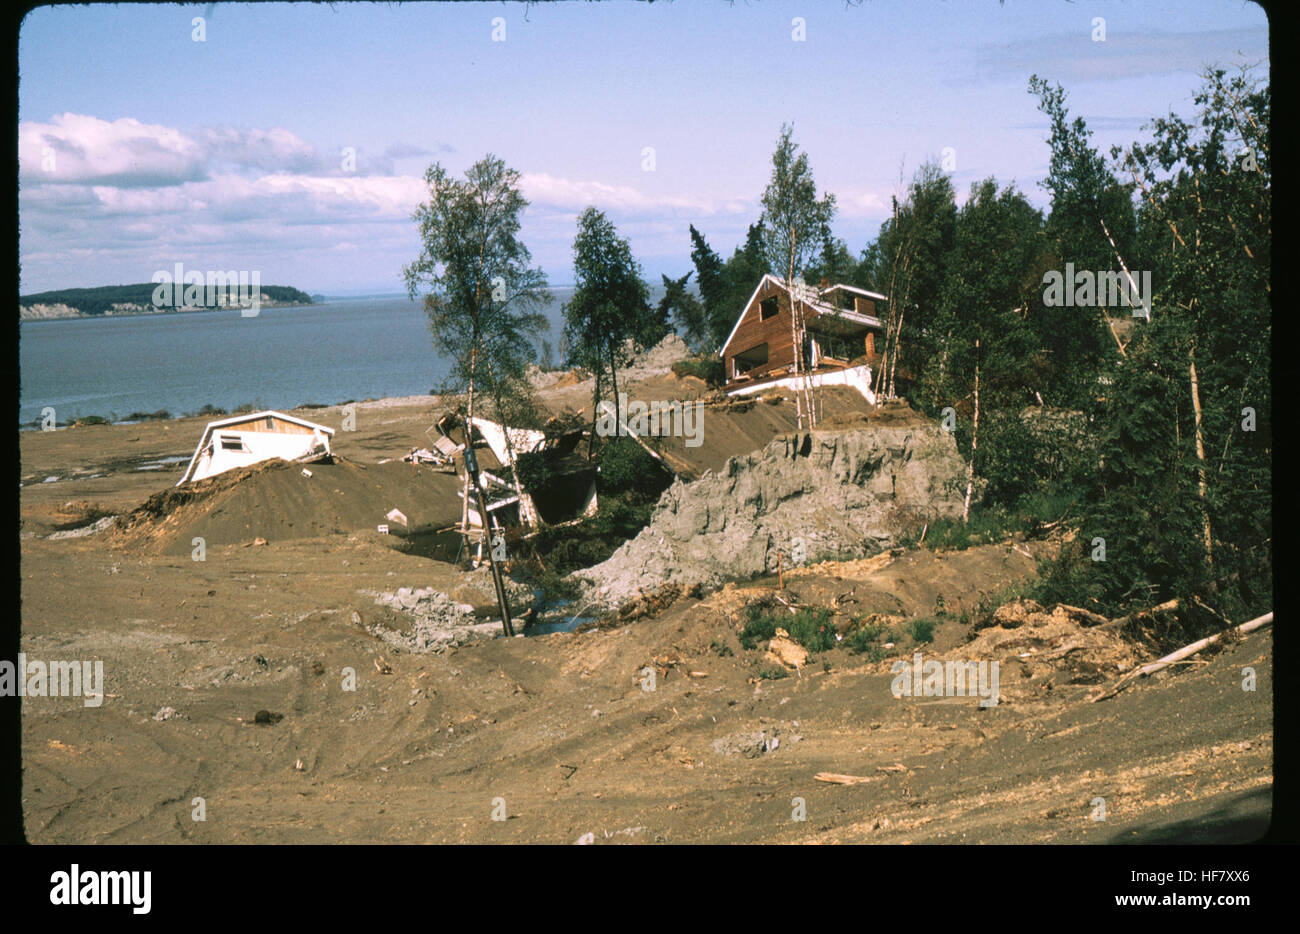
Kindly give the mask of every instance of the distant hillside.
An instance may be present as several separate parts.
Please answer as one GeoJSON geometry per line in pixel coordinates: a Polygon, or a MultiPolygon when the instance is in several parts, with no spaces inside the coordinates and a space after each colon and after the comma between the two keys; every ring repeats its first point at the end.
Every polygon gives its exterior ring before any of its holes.
{"type": "MultiPolygon", "coordinates": [[[[137,284],[58,290],[19,296],[19,317],[26,319],[90,316],[106,316],[130,314],[208,310],[238,305],[239,286],[215,286],[210,297],[205,286],[198,303],[190,307],[154,306],[153,299],[157,283],[137,284]]],[[[313,299],[305,292],[289,286],[263,285],[259,288],[261,304],[265,306],[311,304],[313,299]]]]}

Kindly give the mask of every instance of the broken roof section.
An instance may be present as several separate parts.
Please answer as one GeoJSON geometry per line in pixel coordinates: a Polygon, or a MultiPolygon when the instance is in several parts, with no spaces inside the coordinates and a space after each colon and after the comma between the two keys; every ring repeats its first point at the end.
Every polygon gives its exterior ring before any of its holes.
{"type": "Polygon", "coordinates": [[[264,410],[209,422],[191,459],[177,486],[270,459],[278,458],[288,461],[309,462],[331,456],[330,441],[335,432],[331,428],[274,410],[264,410]]]}

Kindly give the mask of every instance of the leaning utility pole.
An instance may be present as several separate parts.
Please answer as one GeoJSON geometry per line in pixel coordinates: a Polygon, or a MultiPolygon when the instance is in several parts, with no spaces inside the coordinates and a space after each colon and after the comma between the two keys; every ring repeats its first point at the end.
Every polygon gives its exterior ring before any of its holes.
{"type": "Polygon", "coordinates": [[[484,535],[487,540],[486,555],[493,579],[495,591],[501,612],[504,634],[509,637],[515,636],[500,568],[495,563],[490,532],[490,519],[481,483],[479,469],[473,449],[471,427],[470,421],[466,417],[464,424],[466,443],[463,453],[464,464],[466,469],[467,485],[471,483],[475,494],[481,518],[484,535]]]}

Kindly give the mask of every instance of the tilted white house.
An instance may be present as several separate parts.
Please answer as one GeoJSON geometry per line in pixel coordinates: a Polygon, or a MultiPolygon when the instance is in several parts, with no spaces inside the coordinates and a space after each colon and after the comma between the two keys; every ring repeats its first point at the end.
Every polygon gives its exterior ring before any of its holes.
{"type": "Polygon", "coordinates": [[[279,412],[269,410],[208,422],[197,448],[177,486],[269,459],[278,458],[289,461],[309,461],[329,456],[333,429],[279,412]]]}

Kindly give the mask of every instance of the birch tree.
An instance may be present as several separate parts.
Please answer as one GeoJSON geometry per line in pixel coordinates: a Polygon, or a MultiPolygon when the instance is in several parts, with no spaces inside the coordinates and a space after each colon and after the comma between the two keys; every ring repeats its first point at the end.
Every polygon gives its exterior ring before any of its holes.
{"type": "MultiPolygon", "coordinates": [[[[498,407],[515,391],[528,363],[534,361],[536,336],[550,327],[540,308],[552,300],[543,270],[531,266],[531,254],[518,237],[522,213],[528,204],[519,191],[519,174],[491,153],[471,166],[462,179],[454,178],[437,162],[424,173],[429,199],[417,206],[412,216],[418,226],[422,247],[419,257],[403,269],[408,296],[421,299],[437,352],[449,363],[448,385],[465,390],[467,418],[475,418],[481,395],[498,407]]],[[[467,531],[468,475],[461,527],[467,531]]],[[[517,492],[521,487],[511,464],[511,476],[517,492]]]]}
{"type": "Polygon", "coordinates": [[[835,208],[835,197],[828,193],[818,200],[815,181],[806,156],[792,140],[792,126],[784,125],[772,158],[773,168],[770,181],[762,197],[764,245],[769,267],[783,275],[790,304],[792,345],[796,378],[802,376],[802,399],[796,391],[798,425],[801,430],[805,423],[805,409],[810,428],[815,420],[803,357],[802,339],[804,331],[800,301],[794,282],[816,254],[827,233],[835,208]]]}

